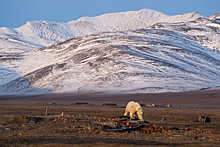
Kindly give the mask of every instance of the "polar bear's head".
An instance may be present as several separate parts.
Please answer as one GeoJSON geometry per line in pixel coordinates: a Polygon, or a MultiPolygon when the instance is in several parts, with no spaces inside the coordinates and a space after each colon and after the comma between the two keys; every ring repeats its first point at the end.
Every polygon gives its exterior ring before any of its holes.
{"type": "Polygon", "coordinates": [[[137,112],[139,112],[142,116],[143,114],[143,110],[140,106],[140,108],[138,108],[137,112]]]}
{"type": "Polygon", "coordinates": [[[141,121],[144,121],[143,116],[143,110],[139,103],[137,103],[136,111],[137,111],[138,116],[141,121]]]}
{"type": "Polygon", "coordinates": [[[143,115],[143,110],[141,106],[139,105],[136,110],[139,114],[143,115]]]}

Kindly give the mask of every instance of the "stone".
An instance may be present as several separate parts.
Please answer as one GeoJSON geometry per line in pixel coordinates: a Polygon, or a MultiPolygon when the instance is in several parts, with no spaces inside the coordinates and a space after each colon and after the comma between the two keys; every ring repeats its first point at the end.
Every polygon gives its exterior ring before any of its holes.
{"type": "Polygon", "coordinates": [[[164,118],[160,121],[166,121],[166,118],[164,118]]]}
{"type": "Polygon", "coordinates": [[[206,123],[211,123],[211,118],[209,117],[200,116],[199,118],[199,122],[206,123]]]}
{"type": "Polygon", "coordinates": [[[12,130],[9,128],[4,128],[4,130],[8,131],[12,130]]]}
{"type": "Polygon", "coordinates": [[[35,125],[35,121],[30,121],[28,125],[31,126],[35,125]]]}

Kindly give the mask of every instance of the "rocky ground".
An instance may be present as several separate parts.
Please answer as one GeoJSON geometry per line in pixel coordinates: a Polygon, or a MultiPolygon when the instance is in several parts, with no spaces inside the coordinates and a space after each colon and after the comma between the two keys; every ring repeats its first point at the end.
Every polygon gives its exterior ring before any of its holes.
{"type": "Polygon", "coordinates": [[[66,103],[59,101],[51,103],[42,100],[37,102],[35,98],[34,101],[25,101],[17,99],[12,100],[1,100],[0,107],[0,146],[145,146],[220,146],[220,112],[219,107],[209,106],[204,105],[200,107],[187,105],[183,106],[175,105],[169,108],[161,107],[151,107],[143,106],[145,123],[137,120],[131,120],[128,118],[122,116],[124,112],[127,101],[119,104],[115,101],[116,106],[103,106],[100,100],[100,104],[73,105],[75,102],[71,105],[71,100],[66,103]],[[207,116],[211,118],[211,123],[203,123],[199,122],[199,116],[207,116]],[[46,108],[48,114],[46,115],[46,108]]]}

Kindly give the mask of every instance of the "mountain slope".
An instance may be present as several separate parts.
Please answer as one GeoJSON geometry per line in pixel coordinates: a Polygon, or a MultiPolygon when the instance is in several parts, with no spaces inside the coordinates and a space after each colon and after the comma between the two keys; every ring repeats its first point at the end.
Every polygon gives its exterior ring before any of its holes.
{"type": "Polygon", "coordinates": [[[67,23],[58,23],[46,21],[38,21],[28,22],[22,26],[18,28],[13,29],[9,28],[0,28],[0,52],[8,53],[17,52],[22,52],[36,48],[46,46],[64,41],[73,37],[88,35],[95,33],[102,32],[121,31],[134,30],[138,29],[145,28],[159,22],[168,22],[172,23],[193,21],[199,18],[206,18],[201,13],[195,12],[187,14],[170,16],[153,10],[147,9],[143,9],[139,11],[134,11],[115,13],[105,14],[100,16],[94,17],[83,17],[75,21],[71,21],[67,23]]]}
{"type": "MultiPolygon", "coordinates": [[[[215,87],[220,85],[220,54],[218,51],[202,46],[200,42],[205,35],[208,39],[206,44],[213,40],[212,36],[219,36],[219,28],[207,25],[198,21],[193,21],[184,23],[158,23],[145,29],[139,29],[131,31],[107,32],[98,33],[90,35],[78,37],[56,44],[44,48],[36,49],[26,52],[12,55],[8,54],[0,54],[1,66],[4,67],[2,73],[8,72],[9,75],[21,75],[18,77],[14,76],[10,81],[6,76],[6,82],[0,82],[0,92],[2,95],[15,94],[41,94],[55,92],[90,93],[94,92],[111,93],[138,93],[161,92],[170,92],[196,90],[208,87],[215,87]]],[[[219,47],[219,42],[214,46],[219,47]]]]}
{"type": "Polygon", "coordinates": [[[216,87],[220,86],[220,31],[219,14],[215,14],[207,18],[197,12],[186,14],[173,16],[169,16],[159,12],[147,9],[142,9],[144,10],[107,14],[95,17],[83,17],[78,20],[65,23],[59,23],[44,21],[40,21],[28,22],[19,28],[14,29],[6,28],[0,28],[0,95],[37,95],[41,94],[65,92],[78,93],[95,93],[100,92],[105,94],[116,93],[128,93],[171,92],[197,90],[209,87],[216,87]]]}

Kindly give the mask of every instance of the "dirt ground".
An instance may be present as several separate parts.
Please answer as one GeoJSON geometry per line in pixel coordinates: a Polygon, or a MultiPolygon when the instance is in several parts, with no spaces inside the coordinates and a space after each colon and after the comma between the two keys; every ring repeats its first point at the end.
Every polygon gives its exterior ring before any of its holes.
{"type": "Polygon", "coordinates": [[[220,91],[216,90],[214,91],[203,91],[179,93],[143,94],[121,95],[95,95],[89,96],[65,94],[61,94],[33,97],[0,97],[0,146],[220,146],[220,91]],[[141,107],[144,109],[144,122],[125,120],[119,118],[124,114],[125,106],[131,99],[145,105],[141,107]],[[199,122],[199,116],[207,116],[211,118],[211,123],[203,123],[199,122]],[[161,107],[147,107],[147,105],[152,103],[160,105],[171,104],[171,108],[161,107]],[[101,124],[102,122],[117,123],[117,128],[112,128],[101,124]],[[118,106],[102,106],[107,103],[113,103],[118,106]],[[76,103],[89,103],[85,105],[73,105],[76,103]],[[125,129],[120,128],[125,127],[125,129]],[[46,115],[47,108],[47,117],[46,115]]]}

